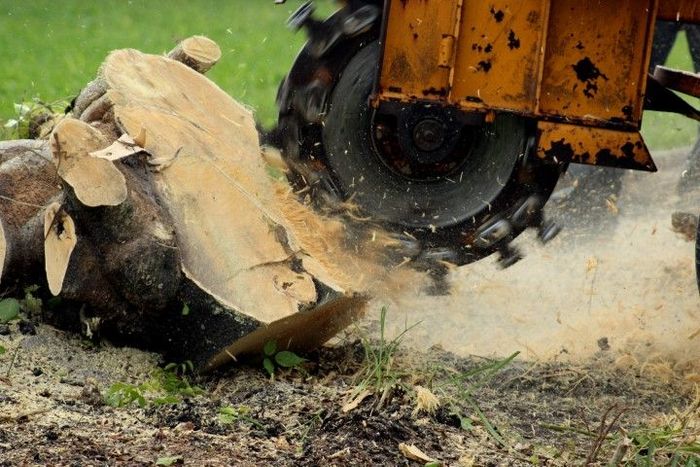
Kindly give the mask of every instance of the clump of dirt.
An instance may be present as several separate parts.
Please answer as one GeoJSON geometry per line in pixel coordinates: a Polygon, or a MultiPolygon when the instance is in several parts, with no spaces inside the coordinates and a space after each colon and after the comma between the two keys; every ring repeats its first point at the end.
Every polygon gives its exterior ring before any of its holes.
{"type": "Polygon", "coordinates": [[[640,377],[637,372],[618,372],[604,353],[587,365],[531,364],[517,360],[492,373],[479,370],[491,361],[474,357],[462,358],[436,347],[423,352],[402,349],[392,357],[390,384],[371,392],[350,410],[345,405],[366,387],[372,389],[373,379],[361,386],[367,344],[349,337],[335,345],[305,356],[308,360],[300,369],[279,373],[271,381],[257,362],[231,368],[227,372],[194,379],[203,390],[200,395],[181,397],[169,403],[117,408],[104,404],[104,394],[114,382],[143,383],[160,362],[156,355],[127,348],[115,348],[107,343],[95,344],[43,324],[36,325],[36,335],[21,334],[18,323],[12,323],[0,339],[7,352],[0,357],[0,465],[153,465],[157,460],[201,466],[238,465],[424,465],[406,457],[399,445],[413,446],[444,465],[569,465],[584,460],[594,452],[600,420],[612,408],[624,412],[592,460],[604,463],[614,455],[621,426],[633,429],[652,418],[686,406],[691,400],[674,379],[667,383],[640,377]],[[433,393],[441,404],[434,413],[416,410],[416,386],[433,393]]]}

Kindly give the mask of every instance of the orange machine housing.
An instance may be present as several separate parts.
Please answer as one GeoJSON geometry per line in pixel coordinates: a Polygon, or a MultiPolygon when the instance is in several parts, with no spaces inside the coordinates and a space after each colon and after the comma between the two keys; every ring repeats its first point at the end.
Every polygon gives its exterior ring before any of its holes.
{"type": "Polygon", "coordinates": [[[496,0],[389,0],[385,13],[384,48],[375,105],[388,101],[433,103],[456,106],[466,111],[487,113],[504,112],[521,114],[537,120],[538,132],[537,154],[543,158],[555,158],[567,161],[654,171],[655,166],[639,132],[641,123],[655,20],[660,19],[700,22],[700,7],[697,0],[520,0],[516,1],[496,0]]]}

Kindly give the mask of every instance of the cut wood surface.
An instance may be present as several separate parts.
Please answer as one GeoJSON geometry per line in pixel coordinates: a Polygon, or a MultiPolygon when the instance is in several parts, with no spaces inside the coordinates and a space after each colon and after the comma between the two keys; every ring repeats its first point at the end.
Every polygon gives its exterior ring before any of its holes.
{"type": "Polygon", "coordinates": [[[215,42],[208,38],[203,36],[194,36],[181,41],[167,56],[172,59],[183,63],[198,72],[204,74],[216,64],[221,59],[221,51],[219,46],[215,42]]]}
{"type": "Polygon", "coordinates": [[[45,242],[44,246],[45,258],[45,265],[48,285],[51,292],[55,295],[59,295],[63,287],[63,282],[69,265],[70,259],[77,242],[77,238],[75,224],[73,220],[68,214],[64,212],[62,206],[58,203],[53,203],[45,209],[44,220],[44,234],[45,242]]]}
{"type": "Polygon", "coordinates": [[[300,248],[289,235],[275,201],[274,193],[261,156],[257,133],[251,112],[236,102],[205,77],[172,60],[131,50],[112,52],[102,69],[115,119],[132,138],[145,132],[145,150],[150,156],[149,161],[158,171],[154,176],[157,190],[168,206],[174,221],[185,274],[198,285],[232,309],[243,311],[265,324],[296,313],[300,308],[316,301],[312,277],[292,266],[300,248]]]}
{"type": "Polygon", "coordinates": [[[116,206],[124,202],[127,196],[126,181],[123,174],[107,159],[92,156],[91,153],[105,148],[108,144],[105,138],[98,130],[79,120],[69,118],[61,121],[54,129],[51,138],[51,147],[59,176],[73,189],[75,195],[82,204],[89,207],[108,206],[116,206]]]}

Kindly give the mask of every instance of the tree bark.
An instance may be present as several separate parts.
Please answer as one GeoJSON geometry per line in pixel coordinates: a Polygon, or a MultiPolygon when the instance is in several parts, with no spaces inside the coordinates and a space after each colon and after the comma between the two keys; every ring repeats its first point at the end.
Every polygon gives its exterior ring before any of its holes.
{"type": "Polygon", "coordinates": [[[46,141],[18,140],[0,142],[0,291],[7,293],[16,293],[21,285],[39,284],[45,285],[43,270],[43,207],[52,202],[57,201],[62,197],[60,180],[51,161],[51,156],[46,141]]]}

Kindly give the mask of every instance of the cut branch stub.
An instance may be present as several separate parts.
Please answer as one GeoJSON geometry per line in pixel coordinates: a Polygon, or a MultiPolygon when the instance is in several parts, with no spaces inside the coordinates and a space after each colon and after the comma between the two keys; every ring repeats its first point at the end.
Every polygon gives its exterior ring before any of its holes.
{"type": "Polygon", "coordinates": [[[85,86],[76,98],[73,109],[73,115],[78,118],[80,118],[84,111],[106,93],[106,84],[103,79],[97,78],[85,86]]]}
{"type": "Polygon", "coordinates": [[[222,54],[218,44],[206,37],[202,36],[192,36],[182,41],[171,51],[167,55],[167,57],[180,62],[200,73],[204,74],[216,64],[220,59],[222,54]]]}
{"type": "Polygon", "coordinates": [[[234,342],[208,360],[202,368],[202,372],[209,372],[241,357],[262,355],[264,346],[268,341],[276,341],[278,350],[294,349],[299,350],[310,350],[320,346],[364,314],[367,298],[359,296],[342,296],[322,304],[307,312],[297,314],[280,320],[269,326],[261,326],[256,330],[234,342]]]}
{"type": "Polygon", "coordinates": [[[109,145],[100,132],[88,124],[76,119],[68,118],[61,121],[56,127],[51,137],[51,148],[59,175],[73,190],[78,201],[82,204],[89,207],[108,206],[116,206],[124,202],[127,197],[127,187],[125,177],[114,165],[111,161],[101,158],[91,156],[90,153],[103,149],[109,145]]]}
{"type": "Polygon", "coordinates": [[[53,203],[46,208],[44,219],[44,233],[45,239],[44,248],[45,264],[47,280],[51,293],[56,296],[59,295],[63,287],[63,283],[73,251],[77,243],[77,238],[75,226],[73,219],[64,211],[59,203],[53,203]]]}

